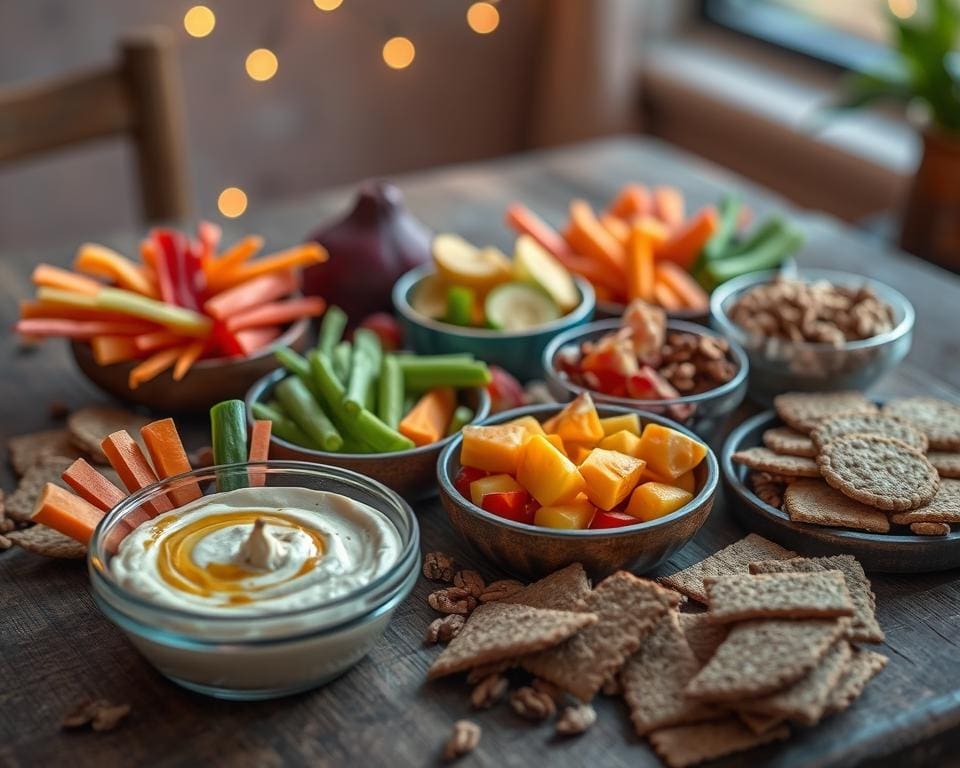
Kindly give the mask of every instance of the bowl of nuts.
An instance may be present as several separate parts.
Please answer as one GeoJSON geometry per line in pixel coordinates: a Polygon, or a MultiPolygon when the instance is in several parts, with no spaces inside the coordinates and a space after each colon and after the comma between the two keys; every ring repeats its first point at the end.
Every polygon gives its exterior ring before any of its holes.
{"type": "Polygon", "coordinates": [[[544,351],[544,377],[552,395],[562,402],[587,392],[599,403],[660,414],[681,423],[708,441],[727,417],[745,398],[749,365],[747,355],[738,345],[700,325],[680,320],[668,320],[662,309],[634,300],[619,319],[600,320],[557,335],[544,351]]]}
{"type": "Polygon", "coordinates": [[[789,274],[773,271],[751,273],[720,285],[711,296],[711,322],[716,329],[745,349],[750,362],[749,393],[753,399],[768,405],[777,394],[790,391],[866,390],[907,355],[911,345],[915,313],[909,301],[898,291],[882,283],[860,275],[836,271],[811,269],[789,274]]]}

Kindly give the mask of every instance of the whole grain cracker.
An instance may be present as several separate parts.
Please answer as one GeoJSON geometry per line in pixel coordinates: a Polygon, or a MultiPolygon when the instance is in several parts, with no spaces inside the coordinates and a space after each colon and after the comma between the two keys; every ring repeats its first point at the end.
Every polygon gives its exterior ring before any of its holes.
{"type": "Polygon", "coordinates": [[[711,659],[691,681],[686,688],[687,695],[700,701],[715,702],[730,702],[771,694],[800,679],[819,663],[830,647],[849,628],[850,619],[790,619],[751,620],[734,625],[711,659]]]}
{"type": "Polygon", "coordinates": [[[53,558],[66,559],[83,559],[86,554],[86,547],[79,542],[64,535],[53,529],[43,525],[39,524],[10,532],[4,535],[15,544],[26,550],[35,554],[53,558]]]}
{"type": "Polygon", "coordinates": [[[830,715],[838,713],[848,708],[861,694],[868,682],[886,666],[888,660],[886,656],[869,650],[856,649],[837,683],[831,691],[827,701],[825,714],[830,715]]]}
{"type": "Polygon", "coordinates": [[[870,435],[853,435],[834,439],[821,450],[817,462],[827,483],[851,498],[883,510],[904,511],[918,507],[931,500],[936,493],[940,481],[938,473],[922,453],[913,450],[900,440],[870,435]]]}
{"type": "Polygon", "coordinates": [[[35,503],[47,482],[51,482],[63,488],[69,488],[61,479],[62,472],[66,470],[74,460],[68,457],[58,456],[43,456],[21,477],[16,490],[7,498],[5,506],[7,516],[18,521],[29,521],[33,513],[35,503]]]}
{"type": "Polygon", "coordinates": [[[57,429],[26,434],[13,437],[8,441],[8,449],[10,462],[18,476],[24,476],[30,468],[38,463],[44,458],[50,456],[59,456],[77,458],[81,456],[81,452],[72,444],[69,431],[63,429],[57,429]]]}
{"type": "Polygon", "coordinates": [[[934,450],[955,451],[960,450],[960,405],[931,397],[911,397],[891,400],[885,404],[883,411],[909,421],[926,434],[929,441],[929,447],[934,450]]]}
{"type": "Polygon", "coordinates": [[[623,694],[629,709],[631,720],[638,734],[642,736],[656,729],[717,718],[717,709],[688,699],[682,694],[686,685],[702,666],[688,644],[680,625],[677,612],[672,611],[659,621],[635,654],[628,659],[620,675],[623,694]]]}
{"type": "Polygon", "coordinates": [[[935,496],[926,504],[910,511],[894,513],[890,517],[891,522],[904,525],[921,522],[936,523],[955,523],[960,522],[960,480],[954,479],[942,479],[935,496]]]}
{"type": "Polygon", "coordinates": [[[590,581],[581,563],[573,563],[501,599],[499,602],[528,605],[533,607],[560,610],[578,610],[578,606],[590,593],[590,581]]]}
{"type": "Polygon", "coordinates": [[[655,752],[670,768],[686,768],[706,761],[741,752],[769,743],[786,739],[790,733],[789,726],[781,725],[761,734],[754,733],[734,716],[727,719],[659,730],[650,734],[649,740],[655,752]]]}
{"type": "Polygon", "coordinates": [[[774,398],[774,408],[781,419],[792,428],[804,434],[808,434],[825,418],[836,414],[849,412],[876,413],[879,408],[858,391],[839,391],[837,392],[809,393],[788,393],[779,395],[774,398]]]}
{"type": "Polygon", "coordinates": [[[680,613],[678,617],[679,623],[689,646],[702,666],[712,657],[716,650],[726,637],[729,629],[727,625],[714,623],[710,619],[708,612],[702,613],[680,613]]]}
{"type": "Polygon", "coordinates": [[[585,702],[591,700],[608,676],[621,668],[623,664],[637,649],[662,616],[679,604],[676,594],[659,586],[655,582],[639,578],[625,571],[619,571],[605,579],[580,602],[580,610],[593,612],[599,617],[598,621],[557,646],[521,659],[520,663],[526,670],[557,685],[585,702]]]}
{"type": "Polygon", "coordinates": [[[765,446],[780,455],[814,458],[817,453],[817,449],[810,437],[789,427],[780,426],[768,429],[764,431],[762,439],[765,446]]]}
{"type": "Polygon", "coordinates": [[[89,406],[74,412],[68,417],[67,425],[73,444],[88,454],[97,463],[104,465],[109,463],[100,446],[101,440],[114,432],[125,429],[143,447],[139,430],[148,423],[149,419],[125,409],[112,406],[89,406]]]}
{"type": "Polygon", "coordinates": [[[910,529],[913,534],[924,536],[943,536],[948,535],[951,531],[950,525],[946,523],[934,522],[916,522],[910,524],[910,529]]]}
{"type": "Polygon", "coordinates": [[[796,619],[853,616],[853,605],[842,571],[798,572],[727,576],[706,580],[710,620],[720,623],[729,623],[759,618],[787,618],[796,619]]]}
{"type": "Polygon", "coordinates": [[[838,570],[843,573],[854,608],[851,627],[845,638],[851,642],[878,643],[884,642],[885,636],[875,616],[876,599],[869,581],[859,561],[851,555],[835,555],[826,557],[812,558],[794,558],[790,560],[773,560],[750,563],[750,573],[762,574],[767,573],[802,573],[829,570],[838,570]]]}
{"type": "Polygon", "coordinates": [[[786,549],[756,534],[752,533],[699,562],[673,574],[658,578],[661,584],[676,590],[701,603],[708,603],[703,579],[729,575],[749,573],[749,563],[761,560],[777,560],[795,557],[797,553],[786,549]]]}
{"type": "Polygon", "coordinates": [[[905,443],[915,450],[925,452],[928,446],[928,440],[924,433],[907,421],[887,413],[854,413],[839,414],[825,419],[815,427],[810,436],[818,451],[833,439],[844,436],[868,434],[897,439],[905,443]]]}
{"type": "Polygon", "coordinates": [[[784,494],[784,509],[792,521],[831,527],[849,528],[878,533],[887,533],[890,529],[890,521],[887,515],[883,512],[849,497],[819,480],[804,479],[788,486],[784,494]]]}
{"type": "Polygon", "coordinates": [[[763,734],[780,725],[784,722],[783,718],[744,711],[737,711],[737,716],[751,731],[757,734],[763,734]]]}
{"type": "Polygon", "coordinates": [[[480,606],[474,611],[464,626],[445,648],[428,670],[427,677],[431,679],[548,648],[561,642],[580,630],[597,622],[597,616],[591,613],[547,610],[523,605],[512,605],[499,602],[491,602],[480,606]]]}
{"type": "Polygon", "coordinates": [[[799,477],[820,477],[820,471],[815,459],[804,457],[778,454],[768,448],[757,446],[734,452],[731,456],[731,460],[735,463],[741,464],[755,470],[799,477]]]}
{"type": "Polygon", "coordinates": [[[937,471],[941,478],[960,478],[960,453],[940,451],[932,451],[927,453],[927,458],[937,471]]]}

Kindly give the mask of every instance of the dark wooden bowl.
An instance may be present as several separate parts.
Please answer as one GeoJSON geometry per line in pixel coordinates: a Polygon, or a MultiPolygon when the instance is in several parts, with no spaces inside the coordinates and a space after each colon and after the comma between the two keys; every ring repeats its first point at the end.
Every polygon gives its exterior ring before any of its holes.
{"type": "Polygon", "coordinates": [[[74,358],[81,371],[99,388],[118,399],[142,406],[161,414],[202,413],[221,400],[243,397],[252,384],[278,365],[272,353],[277,346],[288,346],[298,350],[304,348],[308,339],[310,321],[304,318],[295,322],[272,344],[260,350],[250,357],[240,359],[226,358],[199,360],[180,382],[174,382],[170,370],[132,390],[128,387],[128,376],[136,362],[128,362],[105,366],[97,364],[88,343],[72,342],[71,347],[74,358]]]}
{"type": "Polygon", "coordinates": [[[762,501],[746,484],[747,468],[733,463],[731,456],[736,451],[761,445],[764,430],[782,424],[773,411],[767,411],[749,419],[735,429],[727,439],[721,454],[721,468],[725,482],[732,493],[730,500],[732,510],[744,526],[801,554],[815,556],[850,554],[857,558],[867,571],[895,573],[932,572],[960,567],[960,532],[955,530],[945,536],[920,536],[910,533],[907,527],[893,526],[892,530],[903,530],[902,534],[893,533],[885,534],[825,527],[791,521],[787,513],[762,501]]]}
{"type": "MultiPolygon", "coordinates": [[[[380,482],[409,500],[422,499],[436,494],[435,476],[438,457],[443,448],[456,438],[451,436],[430,445],[392,453],[364,454],[337,453],[314,450],[291,443],[273,435],[271,439],[270,458],[296,460],[335,466],[357,472],[380,482]]],[[[253,423],[252,404],[269,400],[274,386],[288,374],[284,369],[276,369],[254,383],[246,395],[247,417],[253,423]]],[[[459,395],[462,403],[474,410],[474,423],[489,415],[490,399],[485,387],[460,390],[459,395]]]]}
{"type": "MultiPolygon", "coordinates": [[[[718,464],[711,450],[695,471],[698,493],[687,505],[662,518],[620,528],[591,530],[557,530],[514,522],[489,513],[466,499],[455,489],[453,482],[460,468],[461,437],[457,436],[446,448],[440,458],[437,468],[442,503],[454,528],[485,557],[506,571],[524,579],[538,578],[574,562],[581,562],[594,577],[601,577],[620,569],[627,569],[640,573],[650,571],[670,557],[693,537],[707,518],[713,506],[719,479],[718,464]]],[[[550,404],[530,406],[504,412],[485,420],[482,424],[498,424],[530,414],[542,421],[557,413],[563,406],[550,404]]],[[[698,439],[691,431],[664,417],[614,406],[598,406],[597,410],[603,417],[638,412],[643,423],[653,422],[675,429],[694,439],[698,439]]]]}

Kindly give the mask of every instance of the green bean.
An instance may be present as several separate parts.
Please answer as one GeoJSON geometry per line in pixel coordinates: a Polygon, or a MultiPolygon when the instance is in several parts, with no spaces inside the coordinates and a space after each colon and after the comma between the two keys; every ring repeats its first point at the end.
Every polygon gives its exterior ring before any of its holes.
{"type": "Polygon", "coordinates": [[[341,382],[345,385],[349,378],[351,365],[352,351],[352,345],[347,341],[343,341],[337,344],[331,357],[335,373],[341,382]]]}
{"type": "Polygon", "coordinates": [[[441,386],[460,387],[486,386],[491,380],[491,375],[485,363],[441,356],[422,356],[420,357],[400,357],[399,361],[406,388],[414,390],[422,390],[441,386]]]}
{"type": "Polygon", "coordinates": [[[309,365],[306,359],[295,351],[287,347],[280,347],[274,351],[275,356],[282,366],[292,373],[302,377],[309,377],[310,373],[309,365]]]}
{"type": "Polygon", "coordinates": [[[403,410],[404,393],[403,376],[396,358],[393,354],[383,355],[383,360],[381,365],[379,381],[377,414],[381,420],[393,429],[396,429],[404,414],[403,410]]]}
{"type": "Polygon", "coordinates": [[[254,402],[251,408],[253,413],[257,418],[270,420],[272,424],[272,431],[279,438],[299,446],[319,450],[320,446],[310,439],[285,412],[275,407],[270,403],[254,402]]]}
{"type": "Polygon", "coordinates": [[[738,219],[743,204],[738,195],[731,194],[724,197],[720,203],[720,222],[717,230],[704,246],[701,258],[705,261],[710,261],[724,257],[731,248],[731,244],[737,229],[738,219]]]}
{"type": "Polygon", "coordinates": [[[776,268],[790,255],[801,247],[804,239],[802,233],[793,229],[788,229],[783,232],[767,239],[750,251],[734,256],[723,258],[707,264],[705,270],[710,288],[746,273],[776,268]]]}
{"type": "Polygon", "coordinates": [[[333,305],[326,310],[320,328],[317,349],[328,355],[332,355],[335,347],[341,339],[347,324],[347,316],[343,310],[337,306],[333,305]]]}
{"type": "Polygon", "coordinates": [[[280,382],[275,389],[277,396],[284,408],[301,430],[326,451],[337,451],[343,446],[343,438],[304,382],[297,376],[291,376],[280,382]]]}
{"type": "MultiPolygon", "coordinates": [[[[235,464],[247,462],[247,429],[245,408],[242,400],[227,400],[216,404],[210,409],[211,439],[215,464],[235,464]]],[[[217,489],[222,492],[242,488],[248,485],[246,469],[217,470],[217,489]]]]}
{"type": "Polygon", "coordinates": [[[371,395],[380,367],[382,356],[382,350],[379,338],[375,333],[366,329],[358,329],[354,334],[350,373],[345,396],[342,403],[343,408],[350,414],[355,414],[370,405],[371,395]]]}
{"type": "Polygon", "coordinates": [[[459,432],[462,428],[473,420],[475,414],[473,410],[466,406],[460,405],[455,410],[452,416],[447,432],[447,436],[453,435],[459,432]]]}

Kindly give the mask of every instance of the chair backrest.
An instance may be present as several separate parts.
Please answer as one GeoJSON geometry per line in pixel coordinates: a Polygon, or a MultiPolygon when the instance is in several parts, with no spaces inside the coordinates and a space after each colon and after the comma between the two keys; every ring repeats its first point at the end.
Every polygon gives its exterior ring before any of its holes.
{"type": "Polygon", "coordinates": [[[137,156],[143,215],[148,222],[184,218],[190,212],[185,139],[178,65],[172,36],[164,29],[151,29],[125,36],[119,43],[119,60],[107,68],[24,86],[0,88],[0,163],[23,159],[41,153],[106,137],[126,135],[132,139],[137,156]]]}

